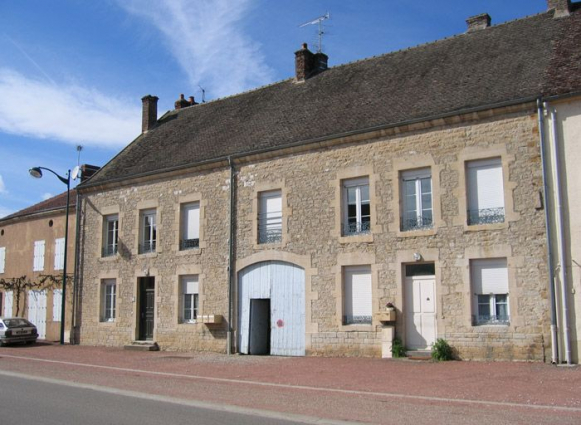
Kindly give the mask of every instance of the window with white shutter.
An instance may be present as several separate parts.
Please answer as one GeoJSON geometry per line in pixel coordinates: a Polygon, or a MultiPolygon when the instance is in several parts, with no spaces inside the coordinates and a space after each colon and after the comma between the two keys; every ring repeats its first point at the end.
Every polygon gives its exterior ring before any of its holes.
{"type": "Polygon", "coordinates": [[[34,252],[33,271],[43,271],[44,269],[45,240],[40,241],[34,241],[34,252]]]}
{"type": "Polygon", "coordinates": [[[4,247],[0,247],[0,274],[6,273],[5,272],[5,264],[6,252],[6,248],[4,247]]]}
{"type": "Polygon", "coordinates": [[[56,289],[54,290],[53,291],[53,319],[51,319],[55,322],[59,322],[61,321],[62,307],[62,289],[56,289]]]}
{"type": "Polygon", "coordinates": [[[343,277],[344,281],[343,290],[343,324],[347,325],[352,324],[372,324],[372,291],[371,266],[351,266],[343,268],[343,277]]]}
{"type": "Polygon", "coordinates": [[[199,310],[199,281],[197,275],[188,275],[186,276],[182,276],[180,280],[181,304],[181,309],[180,307],[181,315],[180,322],[185,323],[195,323],[199,310]]]}
{"type": "Polygon", "coordinates": [[[495,259],[482,259],[470,261],[470,273],[473,296],[473,320],[475,324],[508,324],[509,320],[509,288],[508,276],[507,261],[504,257],[495,259]]]}
{"type": "Polygon", "coordinates": [[[65,239],[63,238],[58,238],[60,239],[55,239],[54,262],[54,270],[63,270],[64,266],[64,257],[65,239]]]}
{"type": "Polygon", "coordinates": [[[13,291],[5,291],[4,294],[4,308],[3,313],[4,317],[12,317],[13,315],[13,291]]]}
{"type": "Polygon", "coordinates": [[[282,194],[280,190],[273,190],[275,191],[260,192],[259,197],[258,228],[258,243],[262,244],[269,243],[278,243],[282,241],[282,194]]]}
{"type": "Polygon", "coordinates": [[[199,248],[200,222],[200,206],[199,202],[193,202],[191,203],[183,204],[181,208],[181,227],[180,246],[180,250],[183,250],[199,248]]]}
{"type": "Polygon", "coordinates": [[[497,223],[504,223],[505,213],[502,166],[500,158],[493,158],[484,160],[470,161],[466,163],[467,181],[468,224],[471,225],[497,223]]]}

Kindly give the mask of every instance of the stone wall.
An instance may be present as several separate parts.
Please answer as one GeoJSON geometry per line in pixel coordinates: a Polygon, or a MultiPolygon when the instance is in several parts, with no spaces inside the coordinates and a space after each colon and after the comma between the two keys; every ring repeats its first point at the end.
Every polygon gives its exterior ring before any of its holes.
{"type": "MultiPolygon", "coordinates": [[[[460,122],[400,133],[397,129],[380,138],[248,162],[236,165],[236,270],[255,259],[277,259],[286,254],[307,259],[306,300],[307,355],[381,355],[381,324],[375,317],[371,325],[344,326],[341,322],[342,267],[353,265],[371,265],[374,313],[380,312],[389,300],[397,307],[396,335],[406,341],[403,264],[413,263],[416,252],[427,262],[434,262],[436,273],[437,336],[447,339],[461,358],[488,359],[542,360],[549,340],[545,232],[543,210],[538,206],[542,181],[536,116],[534,110],[500,116],[490,115],[472,122],[460,122]],[[509,271],[510,321],[509,326],[473,326],[469,265],[471,259],[506,257],[509,271]],[[504,224],[466,226],[465,162],[471,159],[500,157],[503,165],[506,217],[504,224]],[[430,167],[433,186],[434,228],[408,233],[400,230],[399,172],[420,167],[430,167]],[[341,236],[341,181],[346,178],[369,177],[371,205],[371,234],[349,237],[341,236]],[[280,188],[283,194],[284,235],[281,244],[256,244],[256,198],[263,189],[280,188]]],[[[202,313],[228,315],[229,169],[223,169],[144,183],[88,195],[83,204],[85,237],[84,242],[82,341],[88,344],[122,345],[135,339],[135,313],[136,280],[146,270],[156,278],[156,310],[155,339],[163,349],[226,351],[226,325],[177,324],[177,275],[190,273],[200,274],[202,313]],[[201,248],[195,252],[177,253],[176,240],[179,232],[178,213],[180,197],[196,194],[203,205],[201,248]],[[125,253],[112,260],[95,258],[93,246],[100,244],[101,214],[107,208],[118,208],[121,222],[120,239],[128,246],[125,253]],[[137,256],[136,233],[139,204],[146,201],[156,203],[160,216],[158,232],[160,246],[155,254],[137,256]],[[99,322],[99,279],[117,275],[120,285],[118,316],[114,324],[99,322]]]]}

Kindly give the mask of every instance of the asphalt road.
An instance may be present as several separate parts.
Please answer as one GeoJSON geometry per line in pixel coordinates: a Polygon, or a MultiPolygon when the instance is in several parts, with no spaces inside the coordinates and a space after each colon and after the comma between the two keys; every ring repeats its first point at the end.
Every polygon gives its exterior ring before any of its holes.
{"type": "Polygon", "coordinates": [[[225,406],[225,410],[199,407],[199,403],[195,403],[179,400],[169,401],[162,397],[153,397],[149,395],[116,390],[104,387],[92,389],[77,385],[63,384],[56,381],[41,380],[12,376],[0,375],[0,424],[5,425],[106,425],[158,425],[185,424],[222,425],[229,424],[250,425],[273,424],[287,425],[303,423],[284,420],[271,415],[265,416],[250,415],[240,409],[225,406]]]}

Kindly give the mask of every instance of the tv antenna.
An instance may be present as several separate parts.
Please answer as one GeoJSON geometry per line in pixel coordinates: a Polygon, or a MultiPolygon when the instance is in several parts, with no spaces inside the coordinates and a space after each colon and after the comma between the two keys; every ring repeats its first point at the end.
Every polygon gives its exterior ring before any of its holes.
{"type": "Polygon", "coordinates": [[[202,103],[205,103],[205,90],[202,86],[198,85],[198,86],[200,89],[202,93],[202,103]]]}
{"type": "Polygon", "coordinates": [[[300,28],[304,27],[308,25],[318,25],[318,40],[317,53],[321,53],[322,51],[322,38],[324,33],[323,22],[324,21],[330,19],[330,14],[328,11],[326,14],[319,17],[311,21],[303,23],[298,27],[300,28]]]}

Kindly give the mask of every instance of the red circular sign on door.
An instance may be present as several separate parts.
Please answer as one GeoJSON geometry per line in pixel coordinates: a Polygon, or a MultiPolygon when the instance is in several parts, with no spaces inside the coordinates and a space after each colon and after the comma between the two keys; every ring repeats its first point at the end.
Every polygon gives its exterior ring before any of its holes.
{"type": "Polygon", "coordinates": [[[283,320],[279,319],[276,323],[277,323],[277,325],[279,328],[284,326],[284,324],[283,320]]]}

